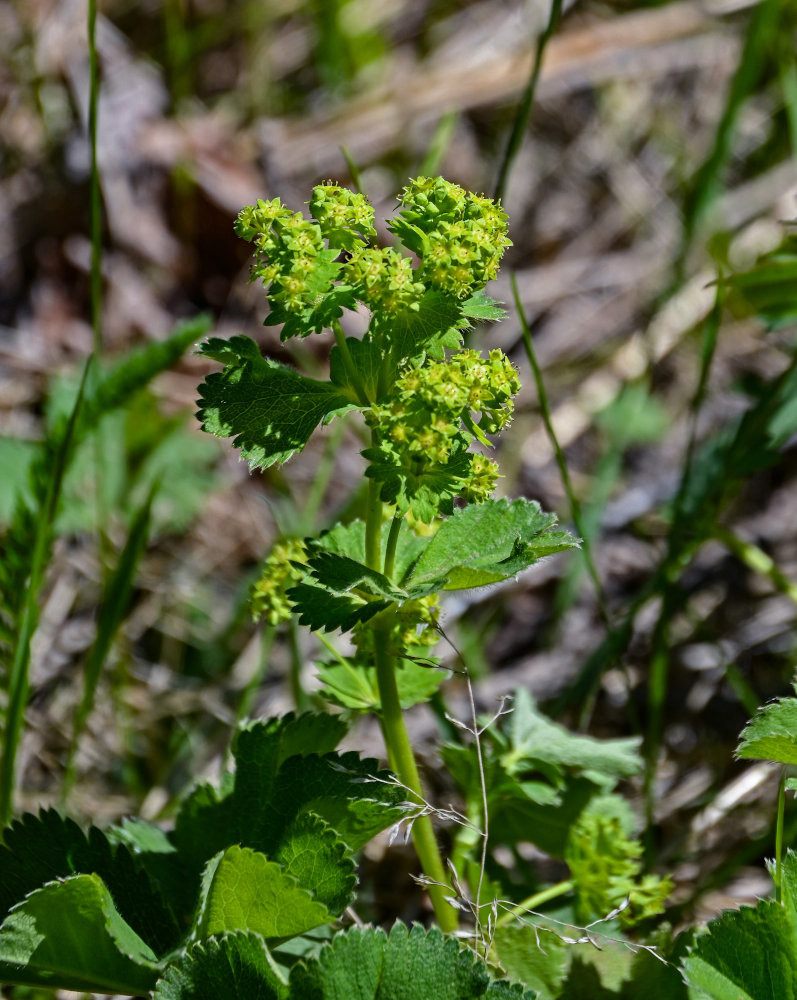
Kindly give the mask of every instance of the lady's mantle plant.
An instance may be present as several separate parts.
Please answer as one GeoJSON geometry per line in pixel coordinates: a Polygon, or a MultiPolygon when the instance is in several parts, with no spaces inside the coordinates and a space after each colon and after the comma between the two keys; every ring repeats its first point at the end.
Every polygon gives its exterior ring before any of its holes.
{"type": "MultiPolygon", "coordinates": [[[[550,531],[557,520],[531,501],[491,500],[498,476],[497,464],[482,451],[508,425],[519,383],[515,367],[499,349],[486,354],[463,348],[463,332],[472,320],[501,318],[502,312],[482,289],[496,275],[507,240],[507,217],[499,205],[438,177],[412,179],[400,195],[400,212],[387,226],[397,239],[395,248],[375,245],[374,210],[364,196],[330,183],[313,188],[309,219],[275,199],[242,209],[235,230],[254,247],[253,279],[263,280],[271,310],[265,324],[282,324],[282,339],[333,330],[329,381],[313,379],[262,357],[254,341],[244,337],[205,342],[200,352],[225,366],[201,385],[200,417],[205,431],[230,437],[253,468],[283,462],[303,447],[318,424],[357,409],[371,434],[363,453],[369,485],[365,520],[337,526],[317,539],[291,540],[273,552],[252,597],[255,610],[273,625],[295,613],[310,629],[352,631],[358,652],[347,667],[375,680],[373,706],[379,713],[390,763],[403,785],[422,800],[420,780],[402,716],[402,706],[429,695],[440,679],[416,661],[436,637],[438,592],[482,586],[511,577],[545,555],[577,545],[569,534],[550,531]],[[340,318],[364,306],[371,312],[367,332],[360,338],[346,337],[340,318]]],[[[440,928],[456,928],[456,912],[445,902],[447,880],[429,818],[423,815],[413,824],[413,837],[426,875],[440,928]]],[[[332,667],[325,679],[330,698],[348,705],[352,697],[332,667]]]]}

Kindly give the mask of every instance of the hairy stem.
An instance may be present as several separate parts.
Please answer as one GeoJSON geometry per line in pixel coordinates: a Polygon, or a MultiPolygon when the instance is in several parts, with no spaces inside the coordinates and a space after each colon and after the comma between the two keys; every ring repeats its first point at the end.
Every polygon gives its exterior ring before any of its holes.
{"type": "MultiPolygon", "coordinates": [[[[415,759],[403,718],[395,676],[395,664],[390,645],[391,618],[382,614],[375,619],[373,628],[377,679],[381,705],[380,720],[390,764],[401,782],[421,803],[425,802],[415,759]]],[[[412,837],[424,874],[435,883],[428,887],[439,928],[445,932],[455,932],[458,926],[457,913],[445,898],[452,894],[429,815],[422,815],[413,822],[412,837]]]]}

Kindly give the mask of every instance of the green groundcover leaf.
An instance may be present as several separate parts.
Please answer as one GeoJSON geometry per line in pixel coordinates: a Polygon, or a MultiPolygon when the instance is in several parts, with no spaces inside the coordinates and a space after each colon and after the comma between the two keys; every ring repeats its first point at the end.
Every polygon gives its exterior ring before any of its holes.
{"type": "Polygon", "coordinates": [[[171,965],[158,983],[154,993],[154,1000],[261,1000],[288,1000],[288,988],[275,968],[264,942],[258,935],[238,932],[209,939],[190,946],[175,964],[171,965]]]}
{"type": "Polygon", "coordinates": [[[182,911],[190,916],[197,895],[202,871],[211,858],[235,844],[262,853],[268,861],[280,864],[287,875],[294,877],[313,899],[336,915],[350,903],[356,881],[352,852],[404,814],[402,791],[391,783],[390,772],[380,771],[375,760],[361,760],[357,753],[338,754],[331,751],[346,730],[344,722],[329,715],[311,714],[292,715],[244,724],[238,733],[234,747],[235,773],[219,790],[203,783],[184,801],[169,839],[179,855],[149,854],[146,861],[158,867],[165,859],[190,888],[182,911]]]}
{"type": "MultiPolygon", "coordinates": [[[[305,541],[310,553],[322,552],[333,553],[363,565],[366,563],[365,542],[365,523],[361,520],[356,520],[345,525],[339,525],[324,533],[316,539],[305,541]]],[[[405,520],[400,525],[396,547],[394,579],[399,582],[407,576],[410,569],[429,543],[429,539],[417,536],[405,520]]],[[[388,532],[383,531],[381,537],[381,553],[383,563],[387,544],[388,532]]]]}
{"type": "MultiPolygon", "coordinates": [[[[380,371],[383,363],[382,353],[378,344],[369,339],[362,340],[348,336],[345,341],[357,373],[369,399],[376,401],[378,397],[377,391],[380,371]]],[[[359,405],[357,392],[344,362],[339,346],[335,345],[330,354],[330,381],[347,394],[351,401],[359,405]]],[[[387,384],[391,384],[395,375],[395,368],[392,368],[387,384]]]]}
{"type": "Polygon", "coordinates": [[[0,981],[35,986],[49,986],[81,991],[115,994],[142,995],[151,990],[159,974],[156,955],[119,915],[107,888],[98,875],[78,875],[58,882],[51,882],[32,893],[12,910],[0,927],[0,981]]]}
{"type": "Polygon", "coordinates": [[[685,974],[689,985],[699,990],[694,996],[714,1000],[783,1000],[797,996],[797,937],[793,915],[783,906],[772,900],[766,900],[753,907],[744,907],[737,911],[728,912],[709,924],[706,934],[698,937],[691,952],[684,962],[685,974]]]}
{"type": "Polygon", "coordinates": [[[494,958],[509,976],[537,990],[545,1000],[559,995],[560,988],[565,978],[570,956],[566,946],[558,935],[549,929],[516,921],[498,926],[493,941],[494,958]]]}
{"type": "Polygon", "coordinates": [[[80,874],[96,874],[101,877],[113,896],[117,908],[124,919],[160,955],[178,942],[180,930],[172,909],[157,885],[149,878],[137,859],[124,844],[112,845],[106,834],[93,826],[86,835],[74,821],[62,817],[52,809],[37,815],[27,814],[3,830],[3,843],[0,847],[0,919],[29,893],[54,879],[80,874]]]}
{"type": "Polygon", "coordinates": [[[284,872],[279,864],[269,861],[262,853],[234,845],[210,861],[203,881],[203,895],[196,932],[201,938],[236,930],[251,931],[266,939],[293,937],[333,920],[332,914],[292,877],[284,872]]]}
{"type": "MultiPolygon", "coordinates": [[[[527,690],[520,688],[514,693],[514,709],[501,727],[488,730],[482,742],[483,762],[487,790],[491,835],[496,841],[507,843],[530,840],[552,856],[561,857],[567,845],[570,829],[594,798],[611,790],[619,780],[639,773],[642,767],[636,738],[602,740],[571,733],[538,710],[527,690]]],[[[441,748],[442,757],[454,778],[469,799],[478,801],[480,797],[480,772],[474,747],[448,744],[441,748]]]]}
{"type": "Polygon", "coordinates": [[[246,337],[237,336],[227,340],[212,338],[202,345],[199,353],[225,364],[224,371],[210,374],[201,385],[198,415],[204,430],[220,437],[233,437],[233,444],[253,468],[265,468],[275,463],[282,463],[302,449],[318,424],[353,408],[352,400],[335,385],[305,377],[285,366],[263,358],[255,342],[246,337]]]}
{"type": "Polygon", "coordinates": [[[290,975],[290,1000],[394,1000],[469,1000],[479,998],[515,997],[519,1000],[534,1000],[534,992],[491,981],[485,965],[454,939],[444,937],[438,929],[426,931],[418,925],[409,930],[404,924],[395,924],[389,934],[373,928],[351,930],[339,935],[318,956],[296,966],[290,975]]]}
{"type": "Polygon", "coordinates": [[[342,594],[331,592],[323,587],[306,584],[299,584],[286,592],[292,602],[300,624],[315,630],[333,631],[338,630],[345,632],[349,631],[357,625],[368,621],[393,603],[392,599],[377,599],[373,600],[354,594],[342,594]]]}
{"type": "Polygon", "coordinates": [[[787,698],[763,706],[742,732],[736,753],[739,758],[766,760],[786,764],[797,764],[797,698],[787,698]]]}
{"type": "Polygon", "coordinates": [[[444,580],[443,587],[449,590],[477,587],[512,577],[544,556],[579,546],[579,541],[568,533],[551,531],[557,520],[555,515],[542,513],[538,503],[521,499],[510,502],[503,499],[470,505],[457,511],[443,522],[424,550],[404,584],[410,590],[423,587],[436,587],[444,580]]]}

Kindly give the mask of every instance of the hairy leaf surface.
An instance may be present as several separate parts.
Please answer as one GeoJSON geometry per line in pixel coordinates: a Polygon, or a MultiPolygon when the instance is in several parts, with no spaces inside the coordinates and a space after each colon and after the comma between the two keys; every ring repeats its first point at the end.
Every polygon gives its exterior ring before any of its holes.
{"type": "Polygon", "coordinates": [[[388,934],[375,928],[355,929],[338,935],[318,956],[295,967],[290,976],[290,1000],[405,1000],[474,1000],[481,997],[493,999],[514,997],[518,1000],[533,1000],[535,993],[505,983],[491,982],[485,964],[453,938],[445,938],[436,928],[428,931],[417,925],[411,929],[397,923],[388,934]]]}
{"type": "Polygon", "coordinates": [[[797,995],[797,936],[793,915],[775,901],[766,900],[753,907],[743,907],[737,911],[729,911],[709,924],[707,934],[697,937],[694,947],[684,963],[687,981],[713,1000],[780,1000],[797,995]]]}
{"type": "Polygon", "coordinates": [[[200,353],[225,363],[225,370],[207,376],[201,386],[198,415],[205,430],[219,437],[233,437],[233,444],[253,468],[263,468],[283,462],[302,449],[318,424],[353,408],[352,400],[332,383],[308,378],[283,365],[263,358],[256,344],[250,338],[237,336],[225,341],[214,337],[201,346],[200,353]]]}
{"type": "Polygon", "coordinates": [[[736,754],[741,758],[765,760],[786,764],[797,764],[797,698],[787,698],[763,706],[742,732],[736,754]]]}
{"type": "Polygon", "coordinates": [[[230,1000],[288,1000],[288,988],[275,968],[264,942],[259,935],[237,931],[192,944],[167,971],[156,987],[153,1000],[230,1000]]]}
{"type": "Polygon", "coordinates": [[[557,520],[555,515],[543,513],[536,502],[519,499],[511,502],[501,499],[470,505],[457,511],[444,521],[423,552],[405,584],[409,589],[425,585],[436,588],[442,581],[444,589],[453,590],[480,586],[512,577],[544,556],[579,546],[578,540],[567,533],[551,531],[557,520]]]}

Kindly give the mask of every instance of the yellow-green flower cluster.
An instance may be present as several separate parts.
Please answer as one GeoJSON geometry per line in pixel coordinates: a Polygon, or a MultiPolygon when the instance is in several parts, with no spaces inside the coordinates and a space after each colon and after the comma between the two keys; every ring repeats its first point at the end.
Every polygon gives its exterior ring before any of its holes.
{"type": "Polygon", "coordinates": [[[436,462],[444,463],[449,459],[451,439],[460,431],[462,422],[481,439],[484,433],[496,433],[505,428],[511,419],[514,397],[520,387],[517,371],[503,352],[495,348],[486,359],[476,350],[464,350],[443,361],[430,362],[418,367],[409,367],[397,380],[391,402],[375,408],[374,422],[390,440],[410,453],[421,453],[436,462]],[[473,414],[480,414],[478,421],[473,420],[473,414]]]}
{"type": "Polygon", "coordinates": [[[474,350],[465,350],[443,361],[408,367],[398,378],[390,399],[372,408],[366,419],[378,434],[379,446],[363,453],[376,466],[368,473],[383,480],[382,498],[424,519],[430,496],[436,494],[447,506],[455,495],[472,502],[482,502],[492,495],[498,476],[497,464],[482,454],[466,453],[474,437],[488,444],[486,433],[497,433],[511,420],[514,395],[520,390],[516,369],[500,350],[491,351],[487,359],[474,350]]]}
{"type": "Polygon", "coordinates": [[[343,272],[344,281],[353,286],[356,298],[370,308],[372,312],[392,315],[418,307],[418,300],[425,290],[423,284],[417,280],[411,259],[390,248],[364,248],[353,253],[343,272]]]}
{"type": "Polygon", "coordinates": [[[629,836],[620,817],[586,811],[570,830],[565,859],[569,865],[575,886],[577,919],[587,921],[605,916],[628,899],[628,905],[619,915],[620,922],[628,926],[662,911],[666,900],[672,890],[672,881],[649,874],[640,877],[642,869],[642,844],[629,836]]]}
{"type": "Polygon", "coordinates": [[[260,278],[268,290],[271,307],[278,305],[288,313],[297,314],[312,306],[337,274],[338,267],[330,268],[330,255],[326,248],[320,226],[304,218],[303,213],[290,211],[277,198],[270,202],[259,200],[255,206],[249,206],[240,211],[235,227],[238,234],[255,245],[255,262],[252,269],[252,280],[260,278]]]}
{"type": "Polygon", "coordinates": [[[367,237],[377,236],[374,227],[374,210],[364,195],[339,186],[330,181],[324,184],[315,186],[309,206],[312,217],[318,222],[323,236],[328,239],[330,246],[351,249],[358,244],[362,244],[367,237]],[[354,234],[359,234],[360,240],[354,234]]]}
{"type": "Polygon", "coordinates": [[[301,540],[293,538],[283,538],[275,544],[265,562],[259,579],[253,585],[250,592],[250,606],[255,620],[262,620],[272,627],[287,621],[291,618],[293,606],[285,592],[296,584],[302,581],[304,573],[293,564],[305,562],[307,557],[305,545],[301,540]]]}
{"type": "Polygon", "coordinates": [[[440,177],[435,178],[419,177],[412,181],[403,189],[400,199],[403,209],[390,228],[422,259],[416,275],[427,285],[461,298],[466,298],[496,276],[504,250],[510,243],[507,237],[508,218],[498,203],[489,198],[475,195],[440,177]]]}

